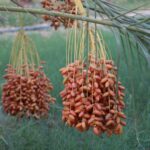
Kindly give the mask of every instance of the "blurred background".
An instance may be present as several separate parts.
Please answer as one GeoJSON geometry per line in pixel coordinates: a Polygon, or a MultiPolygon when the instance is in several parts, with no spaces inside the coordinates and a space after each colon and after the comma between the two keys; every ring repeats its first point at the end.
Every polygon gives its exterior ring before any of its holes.
{"type": "MultiPolygon", "coordinates": [[[[32,120],[20,119],[21,120],[5,115],[0,104],[0,150],[150,150],[150,67],[145,60],[145,58],[141,56],[135,48],[131,50],[130,47],[125,52],[123,47],[118,45],[113,33],[109,28],[103,26],[99,26],[103,34],[107,47],[108,51],[110,51],[115,62],[120,58],[119,73],[120,79],[126,88],[126,95],[125,99],[126,107],[125,112],[127,116],[127,125],[124,129],[124,133],[119,136],[108,137],[105,135],[97,137],[90,131],[84,133],[80,133],[74,129],[67,126],[61,121],[62,102],[59,93],[63,88],[62,79],[59,69],[65,66],[66,32],[63,27],[56,31],[50,27],[50,23],[45,23],[41,17],[32,15],[28,13],[23,15],[24,17],[24,26],[28,26],[26,33],[31,37],[35,44],[42,60],[46,60],[45,70],[46,74],[51,80],[54,87],[52,94],[56,99],[56,105],[51,106],[48,119],[37,120],[31,119],[32,120]]],[[[19,26],[19,13],[4,12],[0,12],[0,82],[1,86],[0,91],[1,96],[2,86],[5,81],[3,80],[4,70],[9,62],[9,57],[13,42],[19,26]]],[[[0,6],[16,6],[41,8],[40,4],[40,0],[0,0],[0,6]]],[[[107,0],[111,3],[114,3],[127,9],[133,9],[150,1],[148,0],[107,0]]],[[[144,5],[138,12],[148,16],[150,15],[150,9],[149,5],[144,5]]]]}

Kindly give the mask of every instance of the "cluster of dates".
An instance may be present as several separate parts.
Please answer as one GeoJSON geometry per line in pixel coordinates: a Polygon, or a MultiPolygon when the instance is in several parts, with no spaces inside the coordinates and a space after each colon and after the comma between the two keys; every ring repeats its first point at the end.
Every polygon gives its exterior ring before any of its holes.
{"type": "Polygon", "coordinates": [[[123,100],[125,95],[124,94],[124,87],[120,84],[122,83],[117,81],[117,69],[114,65],[113,60],[103,60],[101,59],[97,60],[93,57],[89,56],[89,66],[83,62],[79,61],[75,61],[74,63],[70,64],[66,67],[61,69],[61,73],[64,78],[64,83],[65,89],[60,93],[63,101],[64,108],[62,112],[62,117],[63,121],[67,123],[69,126],[74,127],[78,130],[82,132],[88,130],[89,128],[93,128],[93,132],[97,135],[101,135],[102,133],[106,132],[109,137],[113,134],[121,134],[123,126],[127,124],[122,120],[127,118],[123,112],[122,112],[125,107],[125,104],[123,100]]]}
{"type": "MultiPolygon", "coordinates": [[[[26,117],[28,118],[33,117],[37,119],[41,118],[42,117],[47,117],[50,107],[50,103],[54,103],[55,99],[49,95],[49,93],[53,88],[51,84],[49,79],[46,76],[42,70],[42,66],[39,67],[36,71],[30,68],[29,69],[28,75],[22,75],[18,74],[14,68],[13,69],[12,65],[8,65],[8,67],[6,70],[6,74],[4,77],[6,81],[7,82],[3,85],[2,98],[2,102],[4,111],[9,114],[14,116],[21,117],[26,117]]],[[[24,70],[27,66],[23,65],[25,66],[22,66],[22,73],[24,70]]]]}
{"type": "MultiPolygon", "coordinates": [[[[43,0],[41,3],[44,9],[45,8],[46,10],[50,10],[54,11],[67,13],[72,14],[76,14],[76,9],[75,5],[74,0],[66,0],[62,1],[58,0],[43,0]]],[[[62,27],[62,25],[66,28],[71,28],[74,24],[74,20],[63,17],[56,17],[45,15],[43,17],[45,21],[51,21],[51,26],[55,28],[56,31],[61,25],[62,27]]]]}

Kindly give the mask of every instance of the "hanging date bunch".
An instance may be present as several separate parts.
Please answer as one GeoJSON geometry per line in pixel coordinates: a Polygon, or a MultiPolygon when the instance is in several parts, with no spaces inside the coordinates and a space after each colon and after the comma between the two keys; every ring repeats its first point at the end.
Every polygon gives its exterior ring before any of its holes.
{"type": "Polygon", "coordinates": [[[43,70],[43,66],[44,62],[40,63],[39,57],[37,52],[31,40],[25,35],[24,31],[19,31],[19,32],[15,40],[13,48],[11,54],[10,63],[5,71],[6,71],[6,75],[4,75],[6,82],[3,86],[2,97],[3,110],[7,113],[14,116],[21,117],[26,117],[28,118],[33,117],[37,119],[39,119],[42,117],[47,117],[50,107],[50,103],[55,103],[55,99],[48,93],[53,89],[53,87],[50,81],[45,74],[43,70]]]}
{"type": "MultiPolygon", "coordinates": [[[[84,12],[80,12],[77,6],[81,3],[81,0],[63,0],[65,1],[57,0],[43,0],[41,3],[43,8],[45,8],[47,10],[53,11],[62,12],[75,15],[76,14],[80,14],[84,12]]],[[[73,19],[69,19],[64,17],[57,17],[45,15],[43,17],[45,21],[51,21],[51,26],[54,27],[55,31],[56,30],[61,26],[64,26],[66,28],[70,28],[74,25],[74,21],[73,19]]]]}
{"type": "MultiPolygon", "coordinates": [[[[71,40],[75,42],[71,43],[69,41],[68,45],[73,45],[73,47],[67,46],[72,49],[67,50],[67,66],[61,69],[61,73],[64,78],[64,90],[60,94],[62,98],[63,102],[64,108],[62,112],[62,118],[64,122],[71,127],[73,127],[82,132],[92,128],[95,135],[100,135],[105,132],[109,137],[113,134],[121,134],[123,131],[123,126],[127,125],[124,120],[127,116],[122,112],[125,107],[124,98],[124,88],[121,83],[117,78],[117,68],[114,64],[113,60],[109,59],[105,49],[104,44],[101,39],[99,35],[95,32],[97,41],[94,40],[95,36],[93,30],[89,30],[89,38],[89,45],[90,49],[86,52],[84,51],[85,47],[84,42],[85,44],[85,31],[84,26],[80,34],[76,30],[76,34],[73,40],[71,40]]],[[[70,35],[68,39],[73,39],[70,35]]]]}

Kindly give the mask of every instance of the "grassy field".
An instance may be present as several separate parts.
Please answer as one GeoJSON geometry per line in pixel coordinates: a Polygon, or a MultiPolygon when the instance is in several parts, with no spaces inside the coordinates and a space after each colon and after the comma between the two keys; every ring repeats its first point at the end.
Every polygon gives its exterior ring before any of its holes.
{"type": "MultiPolygon", "coordinates": [[[[120,136],[113,136],[109,138],[105,136],[97,137],[90,131],[82,134],[75,130],[66,126],[61,120],[61,110],[62,106],[60,97],[59,96],[59,92],[63,89],[62,82],[62,78],[58,70],[65,65],[65,33],[54,32],[50,32],[50,34],[44,34],[34,33],[30,34],[37,47],[41,57],[41,59],[46,61],[45,71],[48,76],[51,80],[53,84],[54,88],[52,95],[58,99],[55,105],[53,105],[49,113],[49,119],[36,121],[37,120],[17,120],[12,117],[6,116],[1,109],[0,114],[0,150],[145,150],[150,150],[150,85],[150,72],[145,63],[142,59],[138,59],[136,49],[131,53],[130,50],[125,52],[117,46],[112,34],[105,32],[104,35],[108,48],[111,52],[114,60],[117,61],[119,57],[119,52],[121,53],[120,58],[120,65],[119,70],[120,74],[120,78],[126,88],[126,96],[125,100],[127,107],[125,111],[127,115],[127,125],[124,129],[124,133],[120,136]],[[140,69],[140,63],[143,67],[143,69],[140,69]],[[133,53],[135,55],[134,60],[132,57],[133,53]],[[125,53],[127,58],[127,62],[125,58],[125,53]]],[[[13,35],[4,35],[0,37],[0,80],[1,86],[4,82],[3,77],[6,65],[9,61],[9,57],[10,51],[14,37],[13,35]]]]}

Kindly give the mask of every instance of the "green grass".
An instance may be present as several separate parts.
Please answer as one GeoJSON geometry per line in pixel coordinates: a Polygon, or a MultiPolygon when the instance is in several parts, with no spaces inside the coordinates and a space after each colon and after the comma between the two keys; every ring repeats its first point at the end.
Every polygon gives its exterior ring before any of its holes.
{"type": "MultiPolygon", "coordinates": [[[[128,117],[127,121],[127,125],[124,130],[124,133],[120,136],[113,136],[109,138],[105,136],[97,137],[90,131],[86,133],[80,133],[74,129],[66,126],[61,120],[61,108],[62,106],[61,99],[59,96],[59,92],[63,89],[62,82],[62,78],[58,70],[65,65],[65,33],[53,32],[47,37],[37,33],[30,34],[37,47],[40,54],[41,59],[46,61],[45,71],[47,75],[51,80],[53,84],[54,88],[52,95],[58,99],[55,105],[53,105],[49,113],[49,118],[46,120],[17,120],[4,114],[1,109],[0,114],[0,150],[114,150],[142,150],[142,146],[138,143],[135,130],[137,129],[140,142],[145,148],[147,150],[150,148],[150,125],[150,98],[150,72],[145,63],[141,58],[141,64],[144,69],[140,70],[138,64],[137,66],[139,60],[135,57],[133,60],[131,57],[130,51],[126,51],[128,60],[128,63],[126,63],[123,50],[118,48],[112,34],[108,32],[104,32],[104,37],[107,43],[107,45],[112,54],[113,59],[117,62],[118,56],[118,50],[121,51],[119,73],[120,71],[120,78],[126,88],[126,96],[125,100],[127,107],[125,111],[128,117]],[[135,129],[135,120],[136,120],[137,124],[135,129]]],[[[4,81],[2,77],[6,65],[9,61],[9,57],[10,51],[14,37],[12,35],[10,36],[3,35],[0,39],[0,83],[2,84],[4,81]]],[[[136,50],[134,50],[133,54],[136,54],[136,50]]]]}

